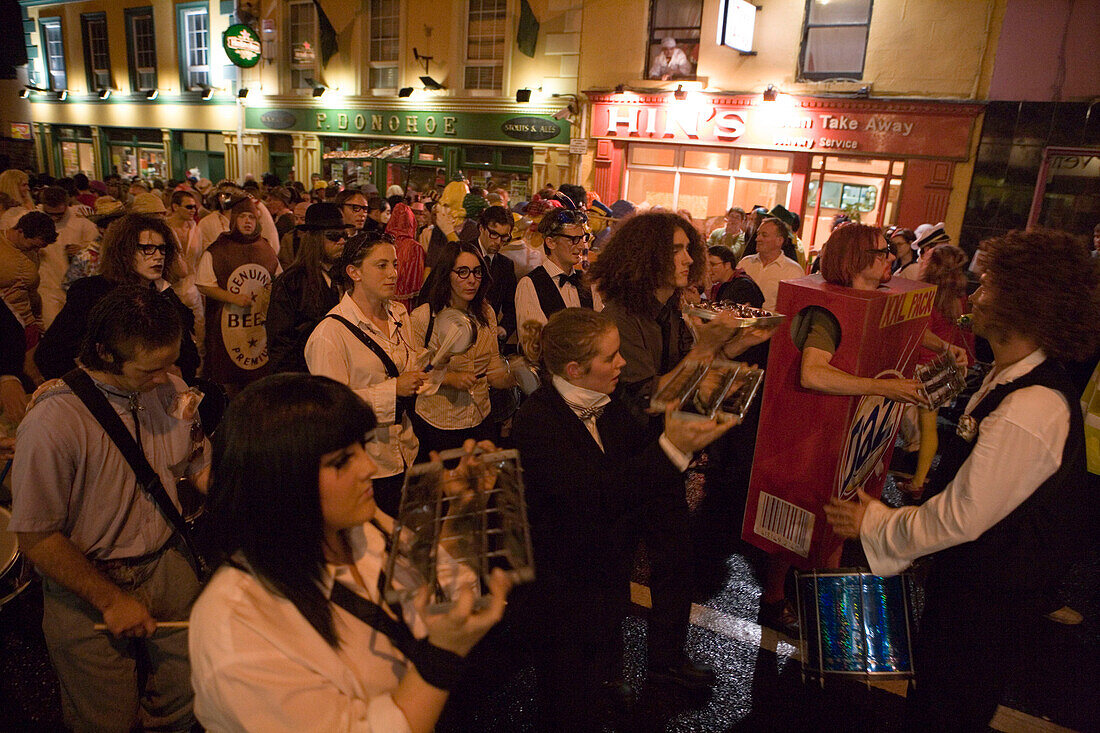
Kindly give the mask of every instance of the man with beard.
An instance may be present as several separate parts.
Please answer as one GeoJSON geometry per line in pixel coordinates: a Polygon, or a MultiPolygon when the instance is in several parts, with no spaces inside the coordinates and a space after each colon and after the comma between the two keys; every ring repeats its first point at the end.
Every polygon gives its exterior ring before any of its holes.
{"type": "Polygon", "coordinates": [[[477,241],[486,262],[489,280],[486,298],[496,312],[498,320],[498,336],[502,341],[509,339],[514,333],[516,329],[515,295],[517,284],[514,262],[507,257],[499,254],[502,246],[511,241],[514,219],[511,213],[502,206],[489,206],[478,215],[478,237],[477,241]]]}
{"type": "Polygon", "coordinates": [[[972,295],[974,331],[988,340],[994,354],[994,367],[970,401],[958,423],[958,441],[944,447],[941,467],[955,477],[943,492],[918,507],[890,508],[860,492],[857,502],[831,502],[826,514],[838,536],[860,539],[873,573],[888,575],[903,571],[917,558],[936,553],[926,586],[925,608],[914,652],[917,685],[907,700],[910,730],[975,730],[987,727],[1008,681],[1034,649],[1035,627],[1050,584],[1058,579],[1088,540],[1084,521],[1096,511],[1093,499],[1086,490],[1083,426],[1078,394],[1060,361],[1084,359],[1096,349],[1100,319],[1100,270],[1080,242],[1064,231],[1014,231],[981,244],[981,287],[972,295]]]}
{"type": "Polygon", "coordinates": [[[304,354],[305,345],[316,324],[340,301],[340,293],[331,276],[332,263],[341,255],[349,233],[354,233],[336,204],[318,203],[309,206],[304,223],[299,228],[299,253],[294,263],[273,281],[267,320],[265,325],[268,341],[268,354],[272,372],[308,372],[304,354]]]}

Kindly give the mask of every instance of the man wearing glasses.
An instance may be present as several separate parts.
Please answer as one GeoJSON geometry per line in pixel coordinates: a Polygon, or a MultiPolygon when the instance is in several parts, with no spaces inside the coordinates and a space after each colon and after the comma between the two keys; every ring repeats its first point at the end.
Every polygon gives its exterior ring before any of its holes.
{"type": "Polygon", "coordinates": [[[552,209],[543,216],[537,228],[544,239],[544,252],[547,258],[544,263],[520,279],[517,285],[515,300],[517,325],[521,326],[531,320],[544,324],[552,314],[567,307],[585,307],[602,311],[603,304],[598,293],[583,278],[583,273],[576,269],[584,254],[591,236],[587,229],[587,215],[581,211],[566,209],[552,209]]]}
{"type": "Polygon", "coordinates": [[[65,292],[62,285],[71,258],[96,241],[99,235],[94,224],[76,212],[74,207],[70,207],[68,193],[60,186],[48,186],[40,194],[40,209],[52,219],[57,233],[57,239],[42,250],[39,262],[40,283],[38,292],[42,300],[42,313],[43,327],[47,329],[65,304],[65,292]]]}
{"type": "Polygon", "coordinates": [[[368,210],[367,201],[363,194],[357,190],[348,188],[338,193],[334,200],[335,204],[340,207],[340,211],[345,225],[358,231],[362,230],[367,218],[368,210]]]}
{"type": "Polygon", "coordinates": [[[499,253],[501,248],[511,241],[514,219],[511,213],[502,206],[489,206],[478,215],[478,243],[487,266],[489,279],[487,284],[486,299],[496,312],[498,320],[498,335],[501,341],[510,340],[516,329],[515,297],[517,284],[514,264],[511,259],[499,253]]]}

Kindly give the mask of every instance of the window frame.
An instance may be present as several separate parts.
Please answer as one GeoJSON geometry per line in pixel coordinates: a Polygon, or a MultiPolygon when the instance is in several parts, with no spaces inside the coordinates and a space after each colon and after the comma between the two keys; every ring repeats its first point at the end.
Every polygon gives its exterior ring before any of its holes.
{"type": "Polygon", "coordinates": [[[40,45],[43,50],[43,64],[45,73],[44,86],[53,91],[60,91],[68,89],[67,76],[67,65],[64,50],[64,39],[61,20],[59,16],[39,17],[39,27],[40,45]],[[61,52],[59,56],[61,66],[60,75],[64,80],[64,84],[58,85],[54,82],[55,71],[52,61],[55,57],[50,50],[51,42],[48,33],[55,28],[58,35],[57,42],[60,46],[61,52]]]}
{"type": "Polygon", "coordinates": [[[204,2],[179,3],[176,7],[177,33],[181,90],[185,92],[198,92],[202,90],[202,83],[212,87],[211,39],[209,2],[204,2]],[[191,64],[192,45],[190,41],[191,33],[188,24],[189,16],[205,15],[205,26],[206,44],[204,49],[206,64],[191,64]],[[207,77],[205,82],[192,83],[192,74],[203,74],[207,77]]]}
{"type": "MultiPolygon", "coordinates": [[[[643,62],[643,67],[640,79],[651,80],[649,73],[653,61],[652,52],[655,45],[659,45],[663,37],[657,38],[657,29],[654,25],[654,19],[656,15],[654,6],[662,0],[648,0],[648,16],[647,21],[648,33],[643,62]]],[[[699,37],[693,40],[698,50],[702,50],[702,24],[706,8],[704,0],[699,0],[700,12],[700,26],[696,29],[699,37]]],[[[676,77],[675,80],[690,81],[698,78],[698,61],[695,65],[695,73],[690,77],[676,77]]],[[[662,26],[660,30],[682,30],[688,28],[685,26],[662,26]]],[[[685,40],[674,34],[678,44],[685,40]]]]}
{"type": "Polygon", "coordinates": [[[127,52],[131,91],[135,93],[142,93],[158,89],[159,75],[157,64],[156,33],[154,16],[152,6],[125,8],[124,14],[126,22],[127,52]],[[146,49],[138,49],[139,35],[135,23],[146,19],[149,23],[150,30],[149,39],[150,47],[146,49]],[[151,54],[152,66],[139,66],[139,56],[151,54]],[[142,75],[152,74],[152,83],[142,85],[142,75]]]}
{"type": "Polygon", "coordinates": [[[810,23],[810,14],[813,7],[818,0],[806,0],[798,60],[798,79],[809,81],[844,80],[861,81],[865,69],[870,25],[873,15],[874,0],[868,0],[867,19],[862,23],[847,22],[837,23],[810,23]],[[807,72],[804,67],[810,30],[820,28],[855,28],[861,26],[865,28],[863,43],[863,52],[858,72],[850,71],[807,72]]]}
{"type": "MultiPolygon", "coordinates": [[[[508,0],[466,0],[466,9],[463,38],[463,58],[462,89],[472,96],[488,96],[503,92],[508,83],[506,64],[509,54],[509,40],[510,16],[508,0]],[[475,2],[483,5],[487,3],[502,3],[503,9],[502,31],[499,37],[502,50],[500,59],[470,59],[469,54],[473,8],[475,2]],[[500,84],[489,87],[468,85],[469,69],[500,69],[500,84]]],[[[486,12],[481,8],[480,13],[486,12]]]]}
{"type": "Polygon", "coordinates": [[[320,83],[320,56],[319,39],[320,31],[317,7],[313,0],[289,0],[286,4],[286,30],[284,36],[286,40],[286,73],[287,87],[290,92],[299,94],[312,93],[313,87],[308,85],[303,84],[308,75],[316,83],[320,83]],[[312,15],[312,37],[309,41],[312,45],[314,56],[311,67],[294,63],[294,30],[292,20],[295,7],[308,7],[312,15]],[[299,72],[303,85],[295,85],[295,72],[299,72]]]}
{"type": "Polygon", "coordinates": [[[114,81],[111,66],[109,34],[106,12],[101,11],[81,14],[81,21],[86,74],[89,90],[93,93],[106,89],[114,89],[114,81]],[[104,48],[100,50],[93,48],[93,43],[97,40],[93,35],[93,26],[101,26],[103,31],[102,40],[104,48]],[[101,55],[106,61],[106,67],[97,69],[95,65],[95,58],[101,55]],[[106,83],[100,83],[98,74],[106,73],[106,83]]]}
{"type": "Polygon", "coordinates": [[[401,43],[402,19],[402,3],[398,0],[370,0],[367,4],[368,10],[368,19],[365,25],[367,34],[366,46],[367,50],[367,60],[366,67],[367,77],[365,87],[373,91],[392,92],[399,88],[401,83],[401,43]],[[393,16],[379,16],[387,19],[392,18],[396,24],[397,32],[395,36],[389,36],[375,35],[375,25],[377,20],[375,12],[375,3],[381,4],[385,2],[392,2],[395,12],[393,16]],[[375,41],[381,42],[392,41],[396,43],[397,52],[392,60],[375,60],[374,55],[375,41]],[[375,70],[381,70],[393,68],[394,84],[387,86],[375,86],[373,82],[373,74],[375,70]]]}

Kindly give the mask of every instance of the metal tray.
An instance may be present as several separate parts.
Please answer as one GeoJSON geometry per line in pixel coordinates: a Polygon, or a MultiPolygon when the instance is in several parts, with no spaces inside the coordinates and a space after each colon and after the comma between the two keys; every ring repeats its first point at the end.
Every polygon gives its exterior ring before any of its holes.
{"type": "MultiPolygon", "coordinates": [[[[754,327],[769,327],[781,323],[787,316],[760,309],[752,309],[767,314],[742,317],[738,317],[732,320],[741,328],[754,327]]],[[[683,314],[707,321],[712,320],[724,311],[737,304],[723,303],[710,305],[704,304],[686,306],[683,310],[683,314]]]]}

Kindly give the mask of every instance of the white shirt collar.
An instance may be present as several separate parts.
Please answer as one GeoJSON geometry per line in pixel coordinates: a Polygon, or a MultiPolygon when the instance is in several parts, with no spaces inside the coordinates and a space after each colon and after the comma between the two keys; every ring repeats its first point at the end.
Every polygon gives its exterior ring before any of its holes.
{"type": "Polygon", "coordinates": [[[555,280],[557,276],[566,272],[563,270],[548,257],[543,260],[543,266],[548,274],[555,280]]]}
{"type": "Polygon", "coordinates": [[[969,414],[974,407],[991,391],[999,385],[1014,381],[1028,373],[1048,358],[1040,347],[1001,371],[986,377],[978,391],[974,394],[967,406],[966,413],[969,414]]]}
{"type": "MultiPolygon", "coordinates": [[[[363,312],[354,300],[349,292],[343,296],[341,303],[354,317],[358,325],[372,331],[379,331],[377,325],[367,316],[363,312]]],[[[401,325],[399,319],[394,315],[392,303],[386,302],[385,307],[388,315],[385,336],[392,338],[397,328],[401,325]]]]}
{"type": "Polygon", "coordinates": [[[553,374],[551,383],[578,417],[581,411],[604,406],[610,402],[610,395],[598,392],[573,384],[561,377],[553,374]]]}

